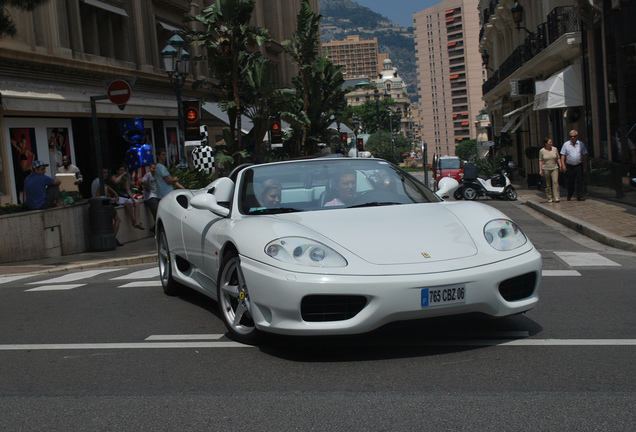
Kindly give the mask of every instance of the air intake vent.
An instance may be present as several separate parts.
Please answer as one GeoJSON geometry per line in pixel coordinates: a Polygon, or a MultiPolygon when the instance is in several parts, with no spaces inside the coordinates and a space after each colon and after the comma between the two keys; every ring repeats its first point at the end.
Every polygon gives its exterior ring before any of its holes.
{"type": "Polygon", "coordinates": [[[499,286],[499,292],[506,301],[517,301],[528,297],[532,295],[536,282],[537,274],[532,272],[503,281],[499,286]]]}
{"type": "Polygon", "coordinates": [[[302,319],[307,322],[321,322],[340,321],[350,319],[359,313],[367,305],[367,299],[363,296],[341,295],[311,295],[303,298],[301,305],[301,311],[302,319]]]}

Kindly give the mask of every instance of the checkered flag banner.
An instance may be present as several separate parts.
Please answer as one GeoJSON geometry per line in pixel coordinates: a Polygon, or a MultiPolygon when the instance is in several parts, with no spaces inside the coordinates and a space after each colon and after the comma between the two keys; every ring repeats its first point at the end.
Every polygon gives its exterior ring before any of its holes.
{"type": "Polygon", "coordinates": [[[206,174],[210,174],[214,172],[214,164],[213,149],[209,146],[200,146],[195,148],[192,152],[193,164],[196,169],[204,171],[206,174]]]}

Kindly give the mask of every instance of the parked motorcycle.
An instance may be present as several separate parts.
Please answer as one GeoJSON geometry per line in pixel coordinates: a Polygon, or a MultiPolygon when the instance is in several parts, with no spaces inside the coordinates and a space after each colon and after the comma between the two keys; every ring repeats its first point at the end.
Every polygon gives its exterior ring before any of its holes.
{"type": "Polygon", "coordinates": [[[454,198],[458,200],[463,199],[470,200],[474,200],[481,196],[500,199],[517,200],[517,192],[507,176],[505,168],[513,169],[517,166],[512,162],[508,162],[502,158],[500,167],[488,178],[477,176],[476,165],[465,165],[465,169],[463,181],[454,192],[454,198]]]}

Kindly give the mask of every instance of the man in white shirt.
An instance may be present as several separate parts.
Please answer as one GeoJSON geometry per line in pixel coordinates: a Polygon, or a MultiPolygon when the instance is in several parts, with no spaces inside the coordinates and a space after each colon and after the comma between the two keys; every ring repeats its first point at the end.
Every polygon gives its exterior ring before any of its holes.
{"type": "MultiPolygon", "coordinates": [[[[149,170],[144,176],[141,180],[141,184],[143,188],[144,196],[144,202],[151,212],[152,216],[156,220],[158,206],[157,185],[155,176],[156,170],[156,164],[152,163],[149,167],[149,170]]],[[[154,226],[149,230],[154,234],[154,226]]]]}
{"type": "Polygon", "coordinates": [[[578,201],[584,201],[583,192],[583,174],[587,169],[587,151],[583,142],[578,140],[578,131],[572,130],[569,135],[571,139],[563,144],[561,151],[561,161],[560,170],[566,172],[567,182],[567,200],[570,201],[575,191],[576,185],[576,193],[578,201]]]}

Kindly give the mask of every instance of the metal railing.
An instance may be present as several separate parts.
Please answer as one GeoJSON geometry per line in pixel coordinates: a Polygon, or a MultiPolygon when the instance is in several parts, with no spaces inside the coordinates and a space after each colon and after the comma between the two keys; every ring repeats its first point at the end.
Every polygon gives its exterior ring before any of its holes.
{"type": "Polygon", "coordinates": [[[574,6],[562,6],[556,8],[548,14],[546,22],[539,25],[536,32],[528,35],[523,44],[517,47],[482,86],[482,94],[486,94],[496,87],[504,80],[517,70],[566,33],[580,32],[580,22],[576,12],[574,6]]]}

